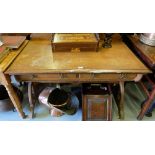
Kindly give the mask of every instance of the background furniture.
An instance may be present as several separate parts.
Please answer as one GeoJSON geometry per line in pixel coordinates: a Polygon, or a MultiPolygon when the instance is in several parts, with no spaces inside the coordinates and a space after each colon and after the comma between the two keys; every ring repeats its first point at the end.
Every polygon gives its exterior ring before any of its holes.
{"type": "Polygon", "coordinates": [[[25,36],[27,40],[30,40],[30,37],[31,33],[1,33],[2,36],[25,36]]]}
{"type": "Polygon", "coordinates": [[[139,58],[141,60],[142,60],[145,65],[152,70],[153,74],[149,75],[149,74],[145,76],[145,79],[152,85],[153,89],[149,92],[143,83],[143,81],[140,82],[140,83],[146,94],[148,98],[143,105],[143,106],[137,118],[138,120],[142,120],[144,116],[148,110],[153,100],[154,98],[155,100],[155,80],[154,76],[155,66],[155,47],[154,47],[147,45],[146,45],[141,42],[140,41],[138,36],[136,35],[131,35],[133,36],[127,35],[129,36],[125,36],[124,40],[133,51],[139,58]]]}

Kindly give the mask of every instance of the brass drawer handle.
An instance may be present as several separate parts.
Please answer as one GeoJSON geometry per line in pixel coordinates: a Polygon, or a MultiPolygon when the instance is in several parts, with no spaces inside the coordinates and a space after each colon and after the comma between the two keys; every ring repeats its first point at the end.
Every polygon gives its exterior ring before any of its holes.
{"type": "Polygon", "coordinates": [[[125,74],[121,73],[120,75],[120,79],[124,80],[127,79],[127,74],[125,74]]]}
{"type": "Polygon", "coordinates": [[[36,76],[38,75],[33,74],[31,78],[33,79],[38,77],[36,76]]]}
{"type": "Polygon", "coordinates": [[[71,52],[80,52],[80,48],[71,48],[71,52]]]}
{"type": "Polygon", "coordinates": [[[63,79],[64,78],[64,74],[62,73],[60,73],[60,79],[63,79]]]}
{"type": "Polygon", "coordinates": [[[75,77],[80,79],[80,74],[77,73],[76,75],[77,76],[75,77]]]}
{"type": "Polygon", "coordinates": [[[94,73],[91,73],[91,79],[94,79],[95,75],[94,73]]]}

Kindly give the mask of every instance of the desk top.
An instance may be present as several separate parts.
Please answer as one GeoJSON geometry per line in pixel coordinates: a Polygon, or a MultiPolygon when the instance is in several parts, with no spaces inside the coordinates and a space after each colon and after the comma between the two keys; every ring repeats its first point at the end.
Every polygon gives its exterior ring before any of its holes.
{"type": "Polygon", "coordinates": [[[147,73],[151,71],[132,53],[132,52],[122,41],[120,36],[116,35],[113,36],[112,48],[102,48],[101,46],[98,52],[60,52],[52,53],[51,42],[52,41],[46,40],[31,40],[28,44],[15,60],[5,73],[8,74],[14,74],[37,73],[73,73],[84,73],[82,72],[89,73],[143,73],[147,73]]]}
{"type": "Polygon", "coordinates": [[[128,37],[136,51],[135,51],[138,55],[140,58],[141,59],[152,69],[155,69],[155,47],[147,45],[144,44],[140,42],[138,37],[136,36],[128,36],[128,37]]]}

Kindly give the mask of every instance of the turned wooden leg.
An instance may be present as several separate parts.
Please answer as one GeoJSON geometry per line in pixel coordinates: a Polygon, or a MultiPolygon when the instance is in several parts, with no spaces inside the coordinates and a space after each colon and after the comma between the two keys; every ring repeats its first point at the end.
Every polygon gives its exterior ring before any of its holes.
{"type": "Polygon", "coordinates": [[[82,121],[86,121],[87,111],[87,103],[86,105],[87,102],[86,97],[87,96],[83,95],[82,100],[82,121]]]}
{"type": "Polygon", "coordinates": [[[151,103],[153,100],[155,96],[155,88],[153,88],[153,89],[150,96],[146,101],[143,106],[137,118],[138,120],[142,120],[145,114],[148,110],[151,104],[151,103]]]}
{"type": "Polygon", "coordinates": [[[120,91],[121,95],[120,101],[118,105],[119,113],[119,118],[123,120],[124,120],[124,81],[120,81],[119,83],[120,87],[120,91]]]}
{"type": "Polygon", "coordinates": [[[26,116],[24,112],[23,111],[22,104],[20,102],[19,98],[15,92],[12,86],[10,76],[8,75],[4,75],[2,72],[0,75],[2,78],[2,83],[5,87],[13,104],[16,109],[21,117],[24,118],[26,118],[26,116]]]}
{"type": "Polygon", "coordinates": [[[34,118],[34,112],[35,104],[34,95],[33,97],[34,91],[33,84],[34,83],[30,82],[28,84],[28,96],[30,107],[30,112],[31,112],[29,117],[32,118],[34,118]]]}
{"type": "Polygon", "coordinates": [[[109,97],[108,100],[109,104],[108,105],[108,121],[112,121],[112,91],[110,85],[108,84],[109,97]]]}
{"type": "Polygon", "coordinates": [[[109,97],[109,101],[108,114],[108,121],[112,121],[112,95],[110,93],[109,97]]]}

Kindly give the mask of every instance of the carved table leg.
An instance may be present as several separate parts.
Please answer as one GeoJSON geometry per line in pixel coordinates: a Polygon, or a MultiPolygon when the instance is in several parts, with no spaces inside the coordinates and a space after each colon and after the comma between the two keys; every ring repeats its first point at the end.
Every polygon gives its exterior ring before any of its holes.
{"type": "Polygon", "coordinates": [[[120,101],[118,105],[119,113],[119,118],[123,120],[124,118],[124,81],[120,81],[119,83],[120,87],[120,91],[121,95],[120,101]]]}
{"type": "Polygon", "coordinates": [[[155,88],[153,88],[153,89],[150,96],[146,101],[143,106],[143,107],[140,112],[137,118],[138,120],[142,120],[145,114],[148,110],[151,104],[151,103],[153,100],[155,96],[155,88]]]}
{"type": "Polygon", "coordinates": [[[108,114],[108,121],[112,121],[112,95],[110,93],[109,97],[109,101],[108,114]]]}
{"type": "Polygon", "coordinates": [[[31,114],[30,113],[30,118],[34,118],[34,114],[35,102],[33,95],[34,93],[33,83],[31,82],[29,82],[28,85],[28,97],[30,106],[30,110],[31,114]]]}
{"type": "Polygon", "coordinates": [[[110,85],[108,83],[109,96],[109,100],[108,113],[108,121],[112,121],[112,91],[110,85]]]}
{"type": "Polygon", "coordinates": [[[22,104],[21,104],[19,99],[12,86],[10,76],[8,75],[4,75],[2,72],[0,75],[2,78],[2,83],[5,87],[13,104],[16,109],[21,117],[24,118],[26,118],[26,116],[24,112],[23,111],[22,104]]]}

